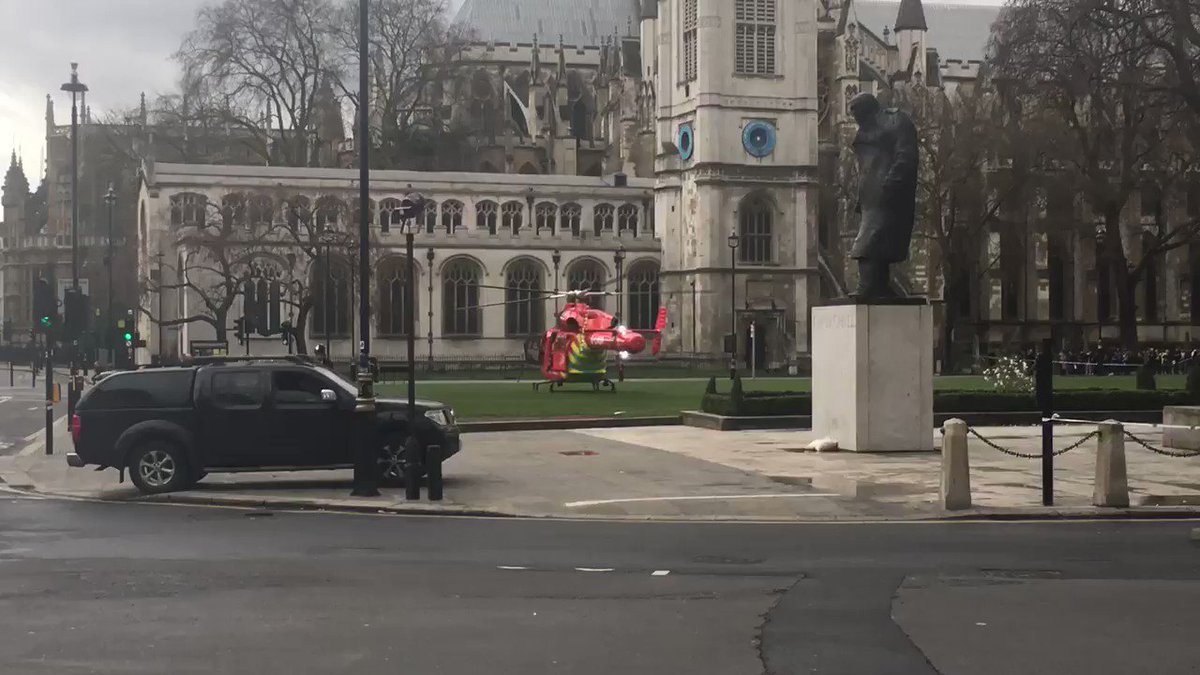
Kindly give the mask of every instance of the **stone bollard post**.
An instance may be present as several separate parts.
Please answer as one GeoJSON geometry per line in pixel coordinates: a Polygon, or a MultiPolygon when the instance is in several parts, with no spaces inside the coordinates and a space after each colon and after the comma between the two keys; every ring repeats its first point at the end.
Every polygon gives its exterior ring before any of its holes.
{"type": "Polygon", "coordinates": [[[965,421],[958,419],[950,419],[943,426],[940,496],[940,502],[943,508],[950,510],[969,509],[972,505],[969,470],[967,435],[968,426],[965,421]]]}
{"type": "Polygon", "coordinates": [[[1097,448],[1094,495],[1093,502],[1096,506],[1121,508],[1130,506],[1124,447],[1124,429],[1122,424],[1114,420],[1108,420],[1098,425],[1099,433],[1097,448]]]}

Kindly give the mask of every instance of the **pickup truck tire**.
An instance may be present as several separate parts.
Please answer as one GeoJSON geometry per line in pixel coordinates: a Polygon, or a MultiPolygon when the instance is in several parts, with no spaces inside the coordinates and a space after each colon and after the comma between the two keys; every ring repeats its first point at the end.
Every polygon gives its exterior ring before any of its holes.
{"type": "Polygon", "coordinates": [[[157,494],[180,490],[191,483],[191,474],[187,465],[185,451],[166,439],[148,439],[140,444],[130,453],[128,466],[131,480],[140,491],[146,494],[157,494]]]}
{"type": "MultiPolygon", "coordinates": [[[[381,484],[386,487],[403,487],[405,483],[404,458],[405,445],[408,437],[406,433],[398,431],[384,432],[380,458],[380,476],[381,484]]],[[[424,475],[424,469],[421,468],[418,475],[424,475]]]]}

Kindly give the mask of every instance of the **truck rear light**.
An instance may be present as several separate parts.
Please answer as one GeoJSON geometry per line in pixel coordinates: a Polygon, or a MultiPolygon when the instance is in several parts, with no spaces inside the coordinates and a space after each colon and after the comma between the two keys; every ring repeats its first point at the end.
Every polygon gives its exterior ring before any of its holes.
{"type": "Polygon", "coordinates": [[[72,415],[71,426],[71,434],[74,445],[78,445],[81,436],[82,428],[81,420],[78,414],[72,415]]]}

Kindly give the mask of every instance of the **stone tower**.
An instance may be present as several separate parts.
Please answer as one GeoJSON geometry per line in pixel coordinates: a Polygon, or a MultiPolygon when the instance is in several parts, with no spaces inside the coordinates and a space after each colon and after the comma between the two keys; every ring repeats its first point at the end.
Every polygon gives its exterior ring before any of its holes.
{"type": "Polygon", "coordinates": [[[903,73],[911,73],[914,79],[923,79],[917,76],[927,75],[925,68],[927,33],[928,28],[921,0],[900,0],[894,28],[899,59],[898,70],[903,73]]]}
{"type": "Polygon", "coordinates": [[[0,232],[0,236],[13,236],[24,234],[23,230],[26,218],[26,208],[29,197],[29,185],[21,162],[14,151],[11,157],[10,164],[5,175],[3,185],[0,189],[0,202],[3,208],[1,221],[4,225],[4,230],[0,232]]]}
{"type": "Polygon", "coordinates": [[[656,222],[660,224],[663,252],[662,295],[670,316],[666,352],[718,355],[724,351],[724,337],[734,330],[741,368],[753,353],[759,366],[784,367],[809,351],[809,309],[819,290],[816,260],[818,82],[817,73],[817,0],[660,0],[656,12],[642,8],[642,35],[654,38],[652,71],[657,101],[656,222]],[[734,254],[728,240],[736,231],[738,237],[736,281],[730,269],[734,254]]]}

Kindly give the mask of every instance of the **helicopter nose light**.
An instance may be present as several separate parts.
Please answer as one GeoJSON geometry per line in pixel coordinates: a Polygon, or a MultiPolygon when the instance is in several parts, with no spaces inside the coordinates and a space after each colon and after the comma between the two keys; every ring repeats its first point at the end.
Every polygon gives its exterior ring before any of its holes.
{"type": "Polygon", "coordinates": [[[630,357],[630,353],[627,351],[620,351],[619,354],[619,358],[622,360],[628,360],[630,357]]]}

